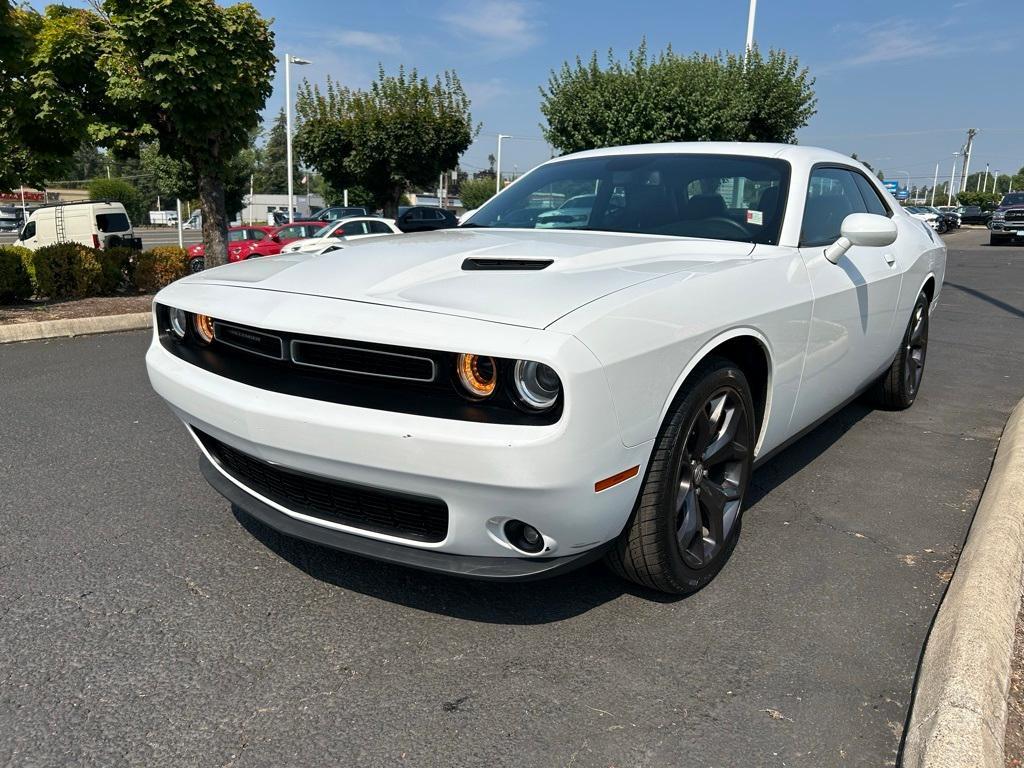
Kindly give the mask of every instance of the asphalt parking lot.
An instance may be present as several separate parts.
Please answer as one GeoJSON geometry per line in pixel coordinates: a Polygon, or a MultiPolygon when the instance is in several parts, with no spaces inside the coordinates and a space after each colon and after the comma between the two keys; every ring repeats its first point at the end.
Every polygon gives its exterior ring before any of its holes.
{"type": "Polygon", "coordinates": [[[198,475],[195,447],[149,387],[142,363],[148,335],[140,333],[0,346],[0,735],[0,765],[719,766],[878,766],[895,764],[923,641],[970,524],[1005,418],[1024,391],[1024,247],[989,247],[984,229],[952,233],[947,283],[933,319],[924,384],[916,406],[904,413],[880,412],[855,403],[757,471],[739,545],[727,567],[709,587],[688,599],[669,599],[632,588],[596,566],[546,582],[504,586],[450,580],[333,553],[280,536],[232,510],[198,475]]]}

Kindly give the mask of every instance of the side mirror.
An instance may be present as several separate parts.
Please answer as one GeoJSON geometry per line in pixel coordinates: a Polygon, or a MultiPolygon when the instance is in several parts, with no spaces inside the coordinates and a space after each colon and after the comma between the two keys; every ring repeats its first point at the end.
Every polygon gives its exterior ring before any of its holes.
{"type": "Polygon", "coordinates": [[[893,244],[897,237],[897,228],[895,222],[891,219],[882,215],[866,213],[855,213],[847,216],[843,221],[841,227],[841,237],[832,245],[827,247],[824,252],[824,257],[834,264],[853,246],[876,247],[884,247],[893,244]]]}

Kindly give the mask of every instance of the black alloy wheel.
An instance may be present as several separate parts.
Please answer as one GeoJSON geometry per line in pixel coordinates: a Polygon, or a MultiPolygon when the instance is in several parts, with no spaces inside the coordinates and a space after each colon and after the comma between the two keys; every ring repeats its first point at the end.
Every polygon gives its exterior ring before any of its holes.
{"type": "Polygon", "coordinates": [[[205,262],[204,258],[201,257],[190,260],[188,265],[190,273],[195,274],[203,271],[205,267],[205,262]]]}
{"type": "Polygon", "coordinates": [[[723,387],[712,394],[695,414],[684,442],[677,469],[677,536],[680,552],[687,565],[695,570],[703,568],[713,561],[721,551],[739,517],[742,489],[746,487],[747,455],[749,448],[738,441],[737,437],[748,433],[748,415],[739,393],[730,387],[723,387]]]}
{"type": "Polygon", "coordinates": [[[890,367],[877,383],[875,390],[875,399],[882,407],[895,410],[907,409],[913,404],[920,390],[927,353],[929,322],[929,302],[927,294],[922,292],[916,301],[899,349],[890,367]]]}
{"type": "Polygon", "coordinates": [[[756,434],[756,419],[750,388],[743,371],[730,360],[713,356],[697,367],[679,392],[656,440],[633,513],[606,558],[612,569],[626,578],[653,589],[674,594],[690,594],[709,583],[726,563],[740,533],[742,504],[750,480],[756,434]]]}

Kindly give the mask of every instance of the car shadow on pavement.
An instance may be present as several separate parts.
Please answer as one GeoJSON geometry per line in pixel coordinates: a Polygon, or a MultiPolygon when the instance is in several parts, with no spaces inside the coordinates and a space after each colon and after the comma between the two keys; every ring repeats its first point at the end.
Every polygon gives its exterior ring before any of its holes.
{"type": "MultiPolygon", "coordinates": [[[[238,521],[252,536],[277,555],[313,578],[352,591],[416,609],[476,622],[517,625],[545,624],[570,618],[626,595],[632,595],[647,601],[669,603],[687,599],[654,591],[622,580],[599,562],[546,580],[517,583],[497,583],[459,579],[380,562],[337,551],[283,535],[234,506],[231,510],[238,521]]],[[[855,401],[755,471],[746,506],[748,515],[760,499],[798,472],[835,442],[872,409],[855,401]]]]}
{"type": "Polygon", "coordinates": [[[945,282],[946,287],[954,288],[977,298],[1018,317],[1024,318],[1024,309],[1019,308],[997,299],[986,293],[970,287],[950,282],[945,282]]]}

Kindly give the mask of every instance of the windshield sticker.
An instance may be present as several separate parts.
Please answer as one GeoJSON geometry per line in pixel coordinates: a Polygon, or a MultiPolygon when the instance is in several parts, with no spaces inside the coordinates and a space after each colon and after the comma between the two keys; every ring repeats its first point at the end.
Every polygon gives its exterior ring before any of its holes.
{"type": "Polygon", "coordinates": [[[763,225],[763,212],[756,210],[747,210],[746,215],[746,220],[748,224],[763,225]]]}

